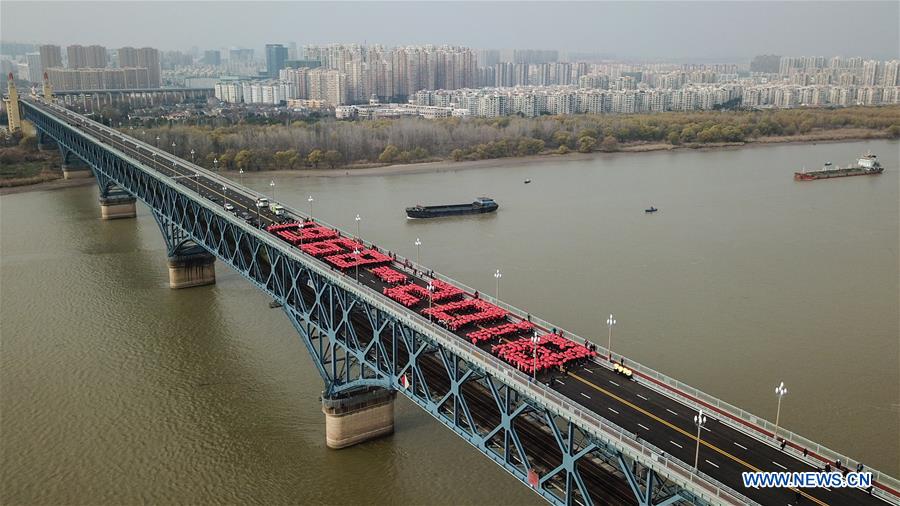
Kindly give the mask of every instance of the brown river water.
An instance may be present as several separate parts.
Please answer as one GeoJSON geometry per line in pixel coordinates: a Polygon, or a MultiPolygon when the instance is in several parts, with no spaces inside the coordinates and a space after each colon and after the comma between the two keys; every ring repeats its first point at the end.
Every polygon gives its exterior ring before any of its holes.
{"type": "MultiPolygon", "coordinates": [[[[900,141],[881,141],[784,145],[730,150],[601,155],[584,161],[550,157],[545,162],[448,172],[338,178],[276,177],[278,200],[305,211],[313,194],[315,216],[350,231],[359,212],[362,235],[380,246],[415,259],[414,239],[421,238],[421,262],[482,291],[495,292],[494,270],[502,270],[501,298],[553,323],[606,345],[606,315],[616,313],[612,349],[766,418],[775,419],[775,387],[782,379],[790,390],[782,404],[781,425],[895,476],[900,474],[900,240],[900,141]],[[792,170],[831,161],[843,165],[868,151],[877,153],[888,170],[883,175],[810,182],[792,182],[792,170]],[[405,220],[407,205],[467,202],[480,195],[493,196],[502,206],[494,215],[438,220],[405,220]],[[642,212],[650,203],[661,210],[652,216],[642,212]]],[[[395,435],[339,452],[326,449],[318,396],[323,386],[301,342],[280,310],[268,308],[266,296],[219,262],[215,286],[176,291],[168,289],[164,243],[148,209],[139,203],[137,220],[100,221],[96,186],[7,195],[0,199],[0,488],[1,504],[261,503],[398,504],[541,504],[541,499],[412,404],[398,397],[395,435]]],[[[246,175],[245,184],[269,193],[269,177],[246,175]]]]}

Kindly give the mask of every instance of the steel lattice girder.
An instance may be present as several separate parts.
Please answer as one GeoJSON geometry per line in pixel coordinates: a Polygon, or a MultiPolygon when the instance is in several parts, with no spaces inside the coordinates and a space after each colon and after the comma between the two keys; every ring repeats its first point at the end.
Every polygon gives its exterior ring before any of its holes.
{"type": "Polygon", "coordinates": [[[63,148],[85,161],[94,171],[102,193],[115,185],[150,206],[163,234],[170,255],[189,240],[215,255],[281,304],[309,352],[325,384],[325,395],[336,395],[366,387],[379,387],[398,390],[522,482],[529,483],[529,471],[543,471],[534,490],[552,504],[615,502],[602,494],[607,490],[590,490],[582,474],[588,464],[627,484],[628,500],[641,504],[706,503],[687,490],[669,484],[634,460],[630,469],[616,446],[593,439],[571,422],[523,397],[512,387],[456,355],[426,335],[409,328],[399,318],[368,303],[290,255],[274,240],[263,240],[259,231],[200,201],[191,194],[140,165],[33,108],[25,106],[25,116],[63,148]]]}

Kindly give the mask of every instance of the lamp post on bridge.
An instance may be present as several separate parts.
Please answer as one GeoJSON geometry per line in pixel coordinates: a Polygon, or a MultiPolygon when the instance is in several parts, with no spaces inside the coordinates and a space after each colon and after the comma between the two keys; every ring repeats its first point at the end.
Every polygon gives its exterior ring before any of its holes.
{"type": "Polygon", "coordinates": [[[276,199],[275,196],[275,191],[276,185],[274,179],[272,179],[269,186],[272,188],[272,199],[274,203],[276,199]]]}
{"type": "Polygon", "coordinates": [[[496,281],[496,299],[499,303],[500,285],[500,279],[502,278],[502,274],[500,270],[498,268],[493,275],[495,277],[496,281]]]}
{"type": "Polygon", "coordinates": [[[531,339],[533,346],[533,379],[536,380],[537,366],[537,349],[540,342],[540,338],[539,333],[536,329],[531,339]]]}
{"type": "Polygon", "coordinates": [[[313,205],[314,199],[312,195],[308,195],[307,201],[309,205],[309,220],[312,221],[313,209],[313,205]]]}
{"type": "Polygon", "coordinates": [[[355,275],[357,284],[359,281],[359,260],[360,262],[359,256],[361,252],[358,248],[353,249],[353,253],[356,257],[356,265],[355,267],[356,271],[355,275]]]}
{"type": "Polygon", "coordinates": [[[422,244],[421,240],[417,237],[415,241],[414,240],[414,244],[416,247],[416,263],[418,267],[420,264],[420,247],[422,244]]]}
{"type": "Polygon", "coordinates": [[[213,162],[214,166],[214,171],[218,172],[218,159],[216,158],[215,157],[213,162]]]}
{"type": "Polygon", "coordinates": [[[160,137],[158,134],[156,137],[156,148],[159,149],[160,147],[160,137]]]}
{"type": "Polygon", "coordinates": [[[612,313],[610,314],[607,320],[607,324],[609,329],[608,338],[608,346],[607,348],[609,361],[612,362],[613,360],[611,346],[611,334],[613,326],[617,323],[612,313]]]}
{"type": "Polygon", "coordinates": [[[173,156],[177,156],[176,151],[176,143],[173,141],[171,145],[172,149],[172,152],[173,156]]]}
{"type": "MultiPolygon", "coordinates": [[[[200,179],[200,174],[195,172],[194,177],[195,175],[197,187],[197,193],[200,194],[200,187],[199,183],[200,179]]],[[[173,162],[173,166],[175,163],[176,162],[173,162]]]]}
{"type": "Polygon", "coordinates": [[[195,150],[193,149],[190,150],[191,159],[191,163],[194,164],[195,162],[195,150]]]}
{"type": "Polygon", "coordinates": [[[783,396],[789,393],[782,380],[779,385],[775,388],[775,392],[778,398],[775,426],[774,428],[773,435],[777,443],[778,440],[778,432],[780,413],[781,403],[783,396]]]}
{"type": "Polygon", "coordinates": [[[228,203],[227,192],[227,188],[224,184],[222,187],[224,202],[224,204],[227,208],[228,203]]]}
{"type": "MultiPolygon", "coordinates": [[[[243,180],[243,176],[244,172],[242,168],[239,170],[240,183],[242,187],[244,185],[243,180]]],[[[216,168],[217,166],[217,159],[216,161],[216,168]]]]}
{"type": "Polygon", "coordinates": [[[356,237],[359,242],[360,239],[360,228],[361,216],[357,213],[355,217],[356,227],[356,237]]]}
{"type": "Polygon", "coordinates": [[[697,415],[694,416],[694,421],[697,426],[697,439],[695,455],[695,463],[694,468],[696,472],[698,469],[699,453],[699,449],[701,437],[701,430],[707,419],[701,410],[699,410],[697,415]]]}

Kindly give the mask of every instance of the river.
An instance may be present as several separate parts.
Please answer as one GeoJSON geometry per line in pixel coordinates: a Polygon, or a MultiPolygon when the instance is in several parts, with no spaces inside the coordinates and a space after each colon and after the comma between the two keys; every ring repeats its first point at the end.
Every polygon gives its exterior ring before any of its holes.
{"type": "MultiPolygon", "coordinates": [[[[339,178],[276,176],[277,199],[305,211],[312,194],[314,215],[352,232],[359,212],[361,234],[379,246],[415,259],[414,239],[421,238],[421,263],[485,292],[495,292],[494,270],[501,269],[500,298],[605,346],[607,314],[616,314],[612,349],[766,418],[775,418],[775,386],[783,380],[790,391],[782,404],[781,425],[896,476],[900,473],[900,284],[898,242],[900,141],[879,141],[783,145],[724,150],[610,154],[578,160],[550,157],[544,162],[460,171],[339,178]],[[818,168],[826,159],[843,165],[866,151],[877,153],[888,170],[880,176],[808,182],[791,181],[795,167],[818,168]],[[502,205],[497,214],[440,220],[405,220],[405,205],[471,201],[482,194],[495,198],[502,205]],[[651,204],[660,210],[651,216],[642,211],[651,204]]],[[[2,339],[0,362],[0,504],[194,503],[541,504],[539,498],[411,403],[398,397],[395,435],[339,452],[326,449],[318,396],[322,385],[300,340],[280,310],[268,309],[264,295],[219,262],[215,286],[176,291],[168,289],[164,242],[147,208],[139,204],[137,220],[100,221],[96,186],[6,195],[0,201],[0,308],[2,339]]],[[[244,183],[270,194],[269,177],[246,175],[244,183]]]]}

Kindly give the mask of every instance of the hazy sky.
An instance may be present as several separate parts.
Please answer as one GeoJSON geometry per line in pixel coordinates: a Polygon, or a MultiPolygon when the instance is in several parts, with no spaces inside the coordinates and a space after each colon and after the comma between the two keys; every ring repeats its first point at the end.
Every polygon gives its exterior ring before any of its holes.
{"type": "Polygon", "coordinates": [[[157,47],[163,49],[214,48],[236,46],[260,48],[266,43],[317,43],[348,42],[394,44],[448,43],[483,48],[540,48],[609,53],[621,58],[652,59],[741,59],[758,54],[863,56],[887,59],[900,57],[900,2],[895,0],[878,2],[765,2],[672,2],[289,2],[211,1],[191,2],[74,2],[1,1],[0,5],[0,32],[4,41],[98,44],[113,48],[125,45],[157,47]]]}

